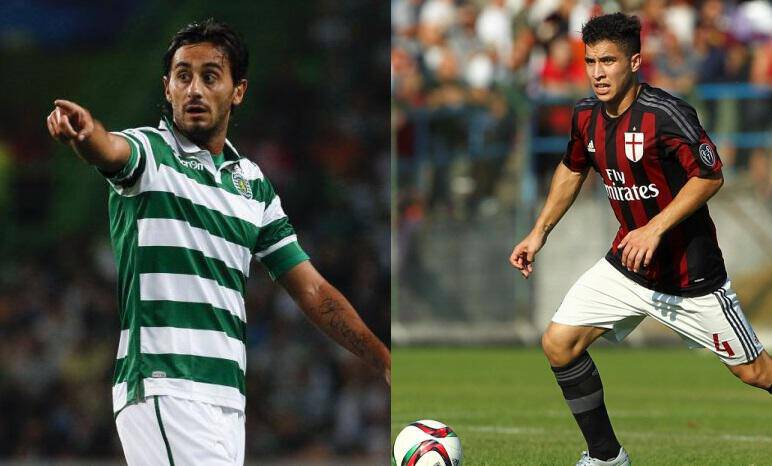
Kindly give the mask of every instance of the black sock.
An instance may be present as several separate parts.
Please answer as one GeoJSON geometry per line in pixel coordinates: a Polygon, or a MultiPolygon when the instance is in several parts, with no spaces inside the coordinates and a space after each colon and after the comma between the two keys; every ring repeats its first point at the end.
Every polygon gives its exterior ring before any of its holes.
{"type": "Polygon", "coordinates": [[[603,388],[599,373],[590,355],[586,351],[576,359],[564,367],[552,367],[557,381],[587,443],[590,456],[604,461],[615,458],[619,453],[620,445],[613,431],[603,399],[603,388]]]}

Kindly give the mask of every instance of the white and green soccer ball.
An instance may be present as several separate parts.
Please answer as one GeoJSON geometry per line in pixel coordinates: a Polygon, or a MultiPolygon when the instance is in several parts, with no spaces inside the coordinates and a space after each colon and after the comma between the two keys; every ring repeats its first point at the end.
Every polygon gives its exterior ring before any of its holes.
{"type": "Polygon", "coordinates": [[[392,466],[461,466],[463,458],[463,453],[460,441],[455,432],[448,426],[440,422],[432,420],[420,420],[412,423],[404,428],[397,436],[394,445],[392,457],[392,466]]]}

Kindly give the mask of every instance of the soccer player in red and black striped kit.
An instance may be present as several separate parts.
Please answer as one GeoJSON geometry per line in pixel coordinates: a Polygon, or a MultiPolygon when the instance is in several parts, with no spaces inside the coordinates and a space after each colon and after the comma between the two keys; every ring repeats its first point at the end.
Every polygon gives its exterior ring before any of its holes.
{"type": "Polygon", "coordinates": [[[509,261],[527,278],[533,271],[534,256],[543,246],[550,232],[572,204],[591,167],[599,174],[620,227],[607,255],[581,276],[568,292],[542,338],[542,346],[566,400],[589,446],[576,465],[629,465],[631,461],[614,434],[603,399],[601,378],[586,348],[601,336],[619,342],[647,316],[659,320],[695,345],[710,349],[745,383],[772,392],[772,361],[745,318],[728,277],[706,203],[724,184],[717,149],[699,123],[695,110],[682,100],[639,81],[635,74],[641,65],[639,19],[619,13],[592,18],[582,29],[586,68],[595,96],[579,101],[574,108],[571,138],[564,158],[555,171],[546,203],[530,234],[514,248],[509,261]]]}

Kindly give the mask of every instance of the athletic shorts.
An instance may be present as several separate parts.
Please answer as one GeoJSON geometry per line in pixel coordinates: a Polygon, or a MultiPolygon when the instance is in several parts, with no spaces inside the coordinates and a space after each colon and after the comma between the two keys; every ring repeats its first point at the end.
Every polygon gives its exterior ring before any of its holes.
{"type": "Polygon", "coordinates": [[[692,347],[703,347],[713,351],[726,365],[736,365],[751,362],[763,351],[763,347],[743,313],[736,294],[732,289],[729,280],[718,290],[702,296],[689,298],[653,291],[634,282],[617,270],[604,258],[583,274],[568,292],[552,319],[556,323],[577,326],[589,326],[610,329],[603,336],[613,341],[622,341],[648,315],[674,330],[692,347]]]}
{"type": "Polygon", "coordinates": [[[116,425],[128,466],[186,466],[190,465],[223,466],[244,465],[245,415],[237,410],[201,402],[163,395],[147,397],[143,402],[127,406],[116,417],[116,425]]]}

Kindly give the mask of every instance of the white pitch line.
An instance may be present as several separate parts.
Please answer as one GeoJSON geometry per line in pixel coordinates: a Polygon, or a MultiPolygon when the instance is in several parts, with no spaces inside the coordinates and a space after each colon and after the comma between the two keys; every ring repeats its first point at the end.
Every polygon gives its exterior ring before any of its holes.
{"type": "Polygon", "coordinates": [[[541,428],[521,427],[512,427],[490,426],[471,426],[463,429],[478,432],[513,435],[526,434],[541,434],[545,433],[545,430],[541,428]]]}
{"type": "Polygon", "coordinates": [[[622,431],[619,436],[631,436],[641,438],[653,438],[665,436],[671,438],[674,436],[705,441],[717,441],[715,440],[742,442],[757,442],[772,443],[772,437],[767,436],[735,435],[727,434],[717,435],[713,435],[693,433],[685,433],[681,432],[677,433],[661,433],[626,431],[622,431]]]}
{"type": "Polygon", "coordinates": [[[732,435],[727,434],[719,437],[723,440],[737,441],[748,442],[763,442],[772,443],[772,437],[766,436],[756,436],[736,435],[732,435]]]}
{"type": "MultiPolygon", "coordinates": [[[[772,443],[772,437],[761,435],[734,435],[730,434],[716,435],[712,435],[692,433],[661,433],[626,431],[618,432],[622,437],[626,436],[642,438],[671,437],[675,436],[708,441],[722,440],[723,441],[746,442],[755,442],[772,443]]],[[[545,434],[547,429],[531,427],[511,426],[501,426],[479,425],[477,426],[468,426],[459,430],[506,435],[545,434]]],[[[564,430],[555,430],[553,429],[548,432],[555,434],[567,434],[571,432],[564,430]]]]}

